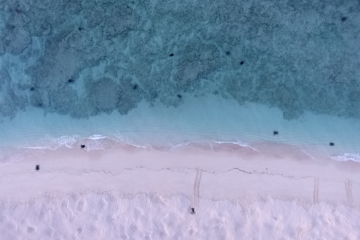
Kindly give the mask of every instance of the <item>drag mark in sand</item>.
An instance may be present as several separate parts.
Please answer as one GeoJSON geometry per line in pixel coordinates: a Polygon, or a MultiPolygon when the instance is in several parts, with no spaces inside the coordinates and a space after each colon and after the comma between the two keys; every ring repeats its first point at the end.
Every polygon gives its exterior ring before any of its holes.
{"type": "MultiPolygon", "coordinates": [[[[33,165],[31,164],[32,169],[19,170],[6,174],[2,174],[0,177],[0,181],[7,178],[20,176],[25,177],[27,176],[36,178],[41,177],[47,178],[52,174],[57,177],[61,177],[62,174],[79,177],[89,175],[108,176],[115,177],[135,171],[163,172],[181,174],[192,179],[194,171],[196,173],[193,185],[193,190],[190,194],[190,199],[192,197],[191,205],[189,210],[191,214],[196,214],[199,207],[200,193],[200,187],[202,175],[205,174],[210,177],[221,178],[231,173],[242,175],[259,176],[279,177],[287,179],[290,181],[295,180],[310,180],[306,188],[310,190],[308,200],[312,200],[313,204],[319,204],[319,182],[324,179],[317,176],[302,176],[290,175],[280,172],[276,172],[272,169],[258,170],[234,167],[221,170],[215,170],[198,168],[178,167],[150,168],[146,166],[128,167],[123,167],[116,169],[102,169],[98,167],[88,168],[78,167],[80,168],[62,167],[48,167],[42,171],[37,171],[36,175],[34,175],[33,165]],[[312,199],[311,196],[311,189],[312,191],[312,199]]],[[[353,191],[353,185],[358,186],[358,181],[348,178],[336,180],[340,187],[339,191],[345,191],[341,198],[351,206],[354,206],[353,191]]],[[[328,191],[325,184],[325,191],[328,191]]],[[[202,186],[206,188],[206,185],[202,186]]]]}
{"type": "Polygon", "coordinates": [[[348,206],[353,206],[353,200],[352,185],[352,181],[349,179],[348,178],[345,182],[345,187],[346,195],[347,203],[350,205],[348,206]]]}
{"type": "MultiPolygon", "coordinates": [[[[128,168],[123,168],[116,172],[113,170],[103,170],[80,168],[82,169],[58,168],[48,169],[42,173],[64,173],[68,175],[96,174],[102,174],[106,175],[117,176],[125,172],[130,171],[144,170],[148,171],[159,172],[166,171],[182,173],[187,173],[192,172],[195,168],[173,168],[169,167],[163,168],[152,168],[141,166],[136,167],[128,168]]],[[[204,173],[214,175],[224,175],[234,171],[240,173],[251,175],[258,175],[277,176],[290,179],[311,179],[315,176],[297,176],[284,174],[280,172],[272,172],[268,170],[263,171],[249,170],[243,169],[236,167],[220,171],[208,170],[199,168],[198,170],[204,173]]],[[[20,174],[28,174],[28,172],[17,172],[15,173],[5,174],[1,175],[0,179],[4,177],[8,177],[20,174]]]]}
{"type": "Polygon", "coordinates": [[[313,198],[313,202],[314,204],[318,204],[319,202],[319,178],[317,177],[314,178],[314,183],[313,198]]]}
{"type": "Polygon", "coordinates": [[[211,171],[202,169],[202,172],[209,174],[216,175],[222,174],[226,174],[230,172],[235,171],[246,174],[251,175],[260,175],[277,176],[290,179],[296,179],[294,180],[301,179],[309,179],[314,177],[312,176],[297,176],[282,174],[284,173],[269,172],[269,170],[261,171],[249,170],[241,169],[237,167],[236,167],[221,171],[211,171]]]}
{"type": "Polygon", "coordinates": [[[191,213],[194,214],[196,214],[196,210],[199,206],[200,192],[200,183],[202,174],[202,170],[198,169],[196,169],[196,174],[193,189],[193,201],[191,209],[191,213]]]}

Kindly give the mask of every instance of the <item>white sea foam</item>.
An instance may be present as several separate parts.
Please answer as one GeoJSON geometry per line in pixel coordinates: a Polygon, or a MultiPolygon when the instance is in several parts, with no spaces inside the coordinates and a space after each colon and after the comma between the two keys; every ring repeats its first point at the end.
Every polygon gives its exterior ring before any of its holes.
{"type": "Polygon", "coordinates": [[[75,135],[73,136],[61,136],[61,137],[54,140],[55,145],[58,145],[60,147],[72,148],[77,141],[78,141],[80,137],[75,135]]]}
{"type": "Polygon", "coordinates": [[[85,144],[86,146],[85,150],[88,151],[99,150],[103,150],[107,148],[109,142],[125,144],[134,147],[144,149],[151,147],[149,144],[145,145],[146,144],[141,144],[123,137],[121,138],[109,136],[105,136],[100,134],[96,134],[86,137],[80,137],[79,135],[67,136],[63,136],[56,138],[51,138],[47,137],[33,143],[29,143],[21,147],[26,149],[43,150],[56,150],[63,147],[71,149],[72,148],[78,148],[81,144],[85,144]]]}
{"type": "Polygon", "coordinates": [[[46,137],[33,143],[29,143],[22,147],[28,149],[47,150],[45,149],[55,150],[62,147],[69,148],[73,148],[75,144],[79,141],[80,137],[81,136],[75,135],[71,135],[73,136],[68,135],[70,136],[61,136],[57,138],[46,137]]]}
{"type": "Polygon", "coordinates": [[[94,140],[105,139],[109,137],[107,137],[99,134],[96,134],[89,136],[88,139],[94,140]]]}
{"type": "Polygon", "coordinates": [[[258,150],[252,146],[250,145],[252,144],[247,143],[237,140],[233,141],[213,141],[217,144],[230,144],[239,145],[237,146],[248,148],[256,152],[258,152],[258,150]]]}
{"type": "Polygon", "coordinates": [[[360,154],[358,153],[347,153],[340,155],[332,156],[332,160],[333,158],[334,160],[344,162],[348,161],[359,162],[360,164],[360,154]]]}

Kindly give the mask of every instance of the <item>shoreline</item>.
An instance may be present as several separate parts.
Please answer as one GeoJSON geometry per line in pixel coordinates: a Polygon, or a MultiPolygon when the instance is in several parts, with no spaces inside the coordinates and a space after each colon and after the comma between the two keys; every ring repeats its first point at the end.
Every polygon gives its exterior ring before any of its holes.
{"type": "Polygon", "coordinates": [[[185,98],[183,103],[176,108],[172,108],[160,104],[152,106],[142,101],[137,108],[125,115],[121,115],[115,112],[108,114],[102,114],[86,119],[75,119],[68,116],[51,113],[47,113],[35,108],[30,108],[18,113],[15,118],[0,120],[0,131],[2,135],[0,146],[7,147],[15,145],[27,146],[36,144],[42,146],[61,144],[66,144],[66,141],[75,141],[99,134],[115,140],[142,145],[155,144],[164,145],[169,144],[173,145],[189,141],[227,141],[249,143],[259,141],[274,141],[287,144],[317,146],[330,154],[339,153],[359,153],[359,146],[360,136],[354,133],[360,131],[360,124],[356,119],[344,118],[328,115],[305,112],[300,118],[289,121],[284,119],[279,109],[260,104],[250,103],[240,104],[235,101],[211,95],[196,98],[189,96],[185,98]],[[329,142],[334,142],[334,146],[329,147],[329,142]],[[31,119],[36,125],[30,123],[27,119],[31,119]],[[274,135],[274,131],[279,133],[274,135]]]}

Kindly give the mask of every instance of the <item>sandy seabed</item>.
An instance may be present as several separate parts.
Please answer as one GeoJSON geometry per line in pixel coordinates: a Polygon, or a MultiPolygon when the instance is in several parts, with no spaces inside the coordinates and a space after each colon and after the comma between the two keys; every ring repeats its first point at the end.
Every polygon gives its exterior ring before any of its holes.
{"type": "Polygon", "coordinates": [[[320,150],[310,146],[300,148],[280,143],[259,142],[246,146],[230,143],[191,143],[168,147],[157,146],[147,147],[106,140],[101,143],[101,148],[91,147],[91,141],[83,140],[70,148],[61,147],[57,149],[9,149],[1,155],[0,180],[0,219],[1,239],[360,239],[360,193],[359,164],[354,162],[337,162],[322,154],[320,150]],[[86,144],[86,149],[79,148],[80,144],[86,144]],[[40,170],[34,169],[37,164],[40,170]]]}

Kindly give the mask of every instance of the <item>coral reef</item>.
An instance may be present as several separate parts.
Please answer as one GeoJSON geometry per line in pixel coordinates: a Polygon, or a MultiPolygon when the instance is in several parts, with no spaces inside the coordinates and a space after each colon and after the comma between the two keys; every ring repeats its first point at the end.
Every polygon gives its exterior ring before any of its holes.
{"type": "Polygon", "coordinates": [[[346,117],[360,118],[360,18],[360,2],[355,0],[343,1],[292,1],[248,0],[244,1],[228,0],[223,1],[207,0],[202,1],[104,0],[0,0],[0,68],[7,70],[8,77],[2,74],[0,80],[0,117],[12,117],[20,110],[29,105],[42,108],[47,112],[55,112],[79,118],[116,111],[126,114],[142,100],[152,103],[159,102],[168,106],[178,106],[183,100],[183,96],[214,93],[236,99],[239,103],[256,102],[281,109],[286,120],[296,119],[306,111],[346,117]],[[23,82],[16,79],[22,76],[23,82]]]}

